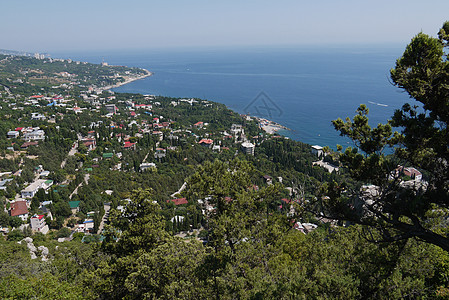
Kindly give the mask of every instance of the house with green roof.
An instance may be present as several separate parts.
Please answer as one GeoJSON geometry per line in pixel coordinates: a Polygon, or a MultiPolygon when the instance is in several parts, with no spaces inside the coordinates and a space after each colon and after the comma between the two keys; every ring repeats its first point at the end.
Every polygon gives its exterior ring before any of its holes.
{"type": "Polygon", "coordinates": [[[79,209],[80,201],[69,201],[69,205],[73,215],[75,215],[78,211],[79,213],[79,209]]]}
{"type": "Polygon", "coordinates": [[[112,158],[113,157],[113,153],[103,153],[103,158],[112,158]]]}

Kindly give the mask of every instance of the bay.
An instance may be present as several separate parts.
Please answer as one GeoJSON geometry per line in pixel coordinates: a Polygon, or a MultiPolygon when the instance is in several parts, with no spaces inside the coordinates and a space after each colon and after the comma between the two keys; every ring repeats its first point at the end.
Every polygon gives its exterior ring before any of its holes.
{"type": "Polygon", "coordinates": [[[112,65],[124,65],[144,68],[154,72],[153,76],[114,89],[114,91],[191,98],[200,98],[219,102],[240,113],[248,113],[273,120],[289,128],[280,133],[290,138],[314,145],[329,146],[335,149],[336,144],[351,145],[347,139],[340,137],[331,124],[331,120],[353,116],[357,107],[363,103],[368,106],[371,125],[386,122],[405,102],[410,101],[406,94],[391,84],[389,77],[389,71],[403,52],[404,46],[390,46],[300,47],[276,47],[185,49],[135,50],[51,54],[72,59],[97,63],[104,61],[112,65]]]}

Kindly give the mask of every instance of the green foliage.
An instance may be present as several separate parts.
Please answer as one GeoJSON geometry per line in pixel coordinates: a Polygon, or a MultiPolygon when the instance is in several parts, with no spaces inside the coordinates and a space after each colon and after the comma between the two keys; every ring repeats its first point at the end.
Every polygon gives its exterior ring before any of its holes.
{"type": "Polygon", "coordinates": [[[447,54],[448,45],[446,32],[449,23],[445,23],[439,34],[439,40],[422,33],[415,36],[405,50],[401,58],[397,60],[395,68],[391,70],[391,77],[394,84],[408,93],[418,103],[413,105],[406,103],[401,110],[396,111],[391,121],[385,125],[380,124],[375,128],[369,127],[367,115],[369,110],[364,105],[360,106],[352,122],[349,118],[344,121],[339,119],[332,122],[341,135],[347,136],[353,140],[357,148],[348,147],[340,157],[340,161],[349,172],[352,178],[366,184],[374,184],[365,195],[358,190],[343,190],[338,184],[328,185],[327,194],[331,197],[323,198],[329,214],[336,218],[367,225],[381,233],[384,240],[391,241],[416,237],[449,251],[449,233],[440,230],[441,222],[435,226],[434,217],[428,212],[448,209],[449,203],[449,174],[448,170],[449,152],[448,144],[449,134],[447,127],[449,119],[449,65],[447,54]],[[395,171],[399,163],[407,164],[420,169],[426,176],[426,182],[414,182],[410,185],[404,184],[395,171]],[[395,156],[385,156],[382,151],[386,145],[395,146],[395,156]],[[392,133],[391,126],[402,128],[400,133],[392,133]]]}
{"type": "MultiPolygon", "coordinates": [[[[50,63],[27,58],[19,58],[0,66],[0,85],[7,78],[22,79],[26,82],[11,89],[15,98],[0,103],[0,153],[13,142],[18,151],[22,139],[5,140],[6,132],[18,126],[38,126],[46,132],[46,139],[15,158],[0,160],[1,171],[23,170],[22,176],[14,178],[1,195],[11,198],[36,177],[34,167],[41,164],[57,184],[47,192],[39,191],[31,201],[31,212],[38,212],[42,201],[52,201],[50,208],[55,219],[46,223],[54,230],[49,235],[33,234],[36,247],[43,245],[50,250],[49,261],[32,260],[27,246],[16,242],[32,232],[12,230],[6,240],[0,239],[0,298],[135,299],[155,298],[176,299],[370,299],[443,298],[449,294],[448,255],[441,248],[412,239],[405,240],[410,228],[423,239],[422,230],[447,238],[447,111],[447,56],[449,23],[445,23],[439,33],[439,41],[419,33],[392,71],[393,82],[421,102],[424,109],[410,105],[397,112],[389,124],[369,127],[367,106],[361,106],[353,119],[333,121],[337,130],[353,139],[356,147],[347,149],[342,153],[331,153],[323,160],[345,166],[336,174],[312,165],[316,158],[310,151],[310,145],[282,138],[271,138],[262,132],[255,121],[248,121],[220,104],[198,99],[190,103],[167,97],[158,97],[152,102],[142,95],[116,93],[110,102],[117,105],[121,113],[109,119],[102,116],[106,111],[103,106],[99,111],[77,97],[85,87],[74,84],[71,89],[55,88],[47,92],[54,83],[41,77],[62,71],[75,72],[81,83],[103,85],[123,80],[120,74],[114,81],[109,75],[128,71],[142,75],[142,70],[63,62],[50,63]],[[71,201],[80,201],[79,223],[87,217],[92,218],[97,230],[104,213],[104,203],[110,203],[109,221],[101,235],[73,234],[73,241],[57,243],[53,237],[67,237],[75,219],[70,217],[69,196],[78,187],[77,193],[71,196],[71,201]],[[19,105],[36,91],[51,97],[58,93],[70,94],[76,100],[71,103],[87,109],[78,115],[64,108],[25,106],[21,110],[9,107],[13,100],[19,105]],[[163,141],[138,128],[143,124],[152,124],[152,117],[135,107],[137,125],[129,125],[128,102],[153,104],[152,114],[170,123],[170,129],[162,129],[163,141]],[[404,176],[391,179],[388,175],[400,164],[419,167],[431,187],[412,191],[399,185],[404,176]],[[256,150],[254,156],[244,155],[232,139],[222,138],[233,123],[242,125],[248,138],[255,136],[256,150]],[[95,130],[97,149],[90,151],[81,143],[75,156],[66,156],[79,135],[86,136],[91,129],[95,130]],[[373,204],[358,197],[361,186],[368,183],[380,186],[381,199],[373,204]],[[355,225],[345,228],[319,222],[323,214],[372,226],[366,227],[355,225]],[[229,150],[217,152],[197,144],[199,138],[207,137],[229,150]],[[306,235],[293,227],[298,221],[319,224],[318,229],[306,235]],[[28,119],[34,111],[55,116],[56,124],[28,119]],[[188,203],[180,206],[167,201],[187,181],[187,188],[175,196],[187,197],[188,203]],[[139,172],[140,163],[153,161],[158,165],[150,172],[139,172]],[[123,150],[123,136],[136,143],[136,150],[123,150]],[[154,159],[155,146],[166,148],[166,157],[154,159]],[[389,146],[397,147],[396,156],[385,156],[382,151],[389,146]],[[198,120],[209,124],[202,128],[192,127],[198,120]],[[264,174],[273,177],[273,184],[269,185],[263,179],[264,174]],[[294,199],[293,210],[281,198],[294,199]],[[401,134],[393,133],[394,126],[400,126],[401,134]],[[183,216],[183,220],[171,222],[174,216],[183,216]],[[103,153],[113,153],[113,158],[103,158],[103,153]],[[124,205],[124,212],[114,209],[119,205],[124,205]],[[42,69],[42,75],[28,70],[42,69]],[[26,154],[37,155],[35,159],[27,158],[26,154]],[[311,215],[310,207],[319,215],[311,215]]],[[[10,226],[18,221],[0,213],[0,224],[10,226]]],[[[102,102],[111,95],[105,91],[99,97],[102,102]]]]}
{"type": "Polygon", "coordinates": [[[14,229],[8,233],[8,241],[19,241],[26,237],[22,230],[16,229],[14,229]]]}
{"type": "Polygon", "coordinates": [[[338,130],[342,136],[347,136],[353,140],[359,149],[366,153],[375,153],[379,154],[382,152],[386,145],[392,145],[390,138],[392,134],[392,127],[388,124],[380,124],[375,128],[371,128],[368,122],[368,117],[367,117],[369,110],[363,103],[357,110],[352,122],[348,117],[345,122],[341,119],[334,120],[332,122],[336,130],[338,130]]]}
{"type": "Polygon", "coordinates": [[[58,238],[62,238],[69,237],[71,233],[71,230],[70,229],[66,227],[63,227],[57,232],[55,237],[58,238]]]}
{"type": "Polygon", "coordinates": [[[77,286],[73,286],[70,282],[62,282],[55,276],[50,273],[46,273],[38,277],[32,276],[25,278],[21,278],[15,275],[11,275],[0,280],[0,297],[3,299],[27,299],[32,295],[33,299],[85,299],[84,296],[77,286]]]}
{"type": "Polygon", "coordinates": [[[16,228],[20,227],[23,224],[22,219],[16,216],[14,217],[9,217],[9,222],[8,222],[11,227],[16,228]]]}

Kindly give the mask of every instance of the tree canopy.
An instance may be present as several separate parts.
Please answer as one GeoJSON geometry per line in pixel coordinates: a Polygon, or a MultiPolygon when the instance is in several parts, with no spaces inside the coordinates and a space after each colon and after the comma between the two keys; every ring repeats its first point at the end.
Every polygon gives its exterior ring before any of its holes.
{"type": "Polygon", "coordinates": [[[449,201],[449,172],[448,168],[449,150],[448,144],[449,138],[447,125],[449,118],[449,66],[447,50],[449,50],[449,22],[445,22],[436,38],[420,32],[411,41],[391,72],[392,83],[409,94],[410,98],[417,101],[404,104],[402,108],[396,111],[388,124],[380,124],[374,129],[368,123],[368,108],[361,104],[354,119],[334,120],[333,125],[343,136],[347,136],[355,142],[356,148],[348,147],[339,158],[352,177],[365,185],[352,190],[346,189],[344,184],[335,182],[327,185],[327,197],[322,197],[329,214],[336,218],[349,220],[356,223],[368,225],[370,237],[374,240],[392,241],[415,237],[449,251],[449,239],[447,221],[449,201]],[[397,165],[418,168],[423,174],[423,180],[403,180],[402,169],[397,165]],[[385,155],[383,151],[387,145],[395,150],[393,155],[385,155]],[[393,128],[398,128],[399,132],[393,132],[393,128]]]}

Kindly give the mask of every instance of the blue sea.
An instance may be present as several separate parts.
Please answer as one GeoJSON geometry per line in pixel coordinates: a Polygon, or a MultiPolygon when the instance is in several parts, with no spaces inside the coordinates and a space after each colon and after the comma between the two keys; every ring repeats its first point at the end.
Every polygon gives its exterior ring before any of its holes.
{"type": "Polygon", "coordinates": [[[394,111],[410,100],[405,93],[391,84],[388,73],[406,46],[402,46],[350,47],[298,47],[280,48],[268,47],[212,49],[197,49],[113,51],[82,53],[53,53],[52,57],[62,57],[95,63],[107,62],[111,65],[123,65],[145,68],[154,73],[152,76],[115,89],[116,92],[127,92],[189,98],[193,97],[211,100],[222,103],[235,111],[268,118],[289,128],[280,133],[290,138],[314,145],[329,146],[334,149],[337,144],[352,145],[348,139],[340,137],[331,124],[331,120],[354,116],[356,108],[363,103],[367,105],[370,111],[369,117],[372,125],[387,121],[392,115],[394,111]]]}

